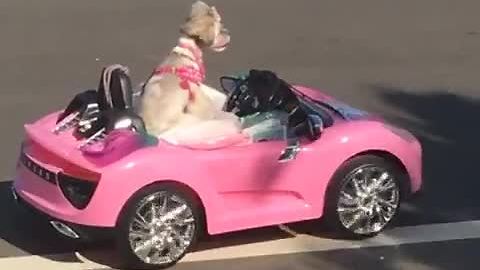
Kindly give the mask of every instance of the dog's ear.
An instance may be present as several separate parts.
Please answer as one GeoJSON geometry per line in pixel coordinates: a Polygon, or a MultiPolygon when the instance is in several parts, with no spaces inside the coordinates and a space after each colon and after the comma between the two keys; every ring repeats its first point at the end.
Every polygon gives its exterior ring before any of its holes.
{"type": "Polygon", "coordinates": [[[221,21],[221,17],[217,10],[215,6],[212,6],[210,9],[210,13],[213,17],[215,20],[216,21],[221,21]]]}
{"type": "Polygon", "coordinates": [[[190,37],[197,39],[205,44],[208,44],[213,41],[214,37],[214,33],[208,30],[211,28],[212,22],[206,20],[204,16],[203,18],[193,19],[188,19],[180,28],[180,32],[190,37]]]}
{"type": "Polygon", "coordinates": [[[211,7],[201,1],[196,1],[192,6],[191,14],[186,20],[184,24],[180,28],[180,32],[190,37],[194,38],[204,46],[209,46],[213,43],[215,38],[215,34],[214,30],[215,24],[220,22],[220,16],[217,11],[215,7],[211,7]]]}
{"type": "Polygon", "coordinates": [[[192,6],[192,10],[190,15],[183,24],[180,28],[180,32],[188,36],[196,39],[203,44],[208,46],[213,41],[214,37],[214,32],[211,30],[215,22],[214,16],[211,9],[208,5],[201,1],[196,1],[192,6]]]}
{"type": "Polygon", "coordinates": [[[209,6],[205,3],[202,1],[196,1],[196,2],[192,4],[191,12],[190,14],[190,18],[194,18],[203,16],[207,15],[210,11],[211,10],[209,6]]]}

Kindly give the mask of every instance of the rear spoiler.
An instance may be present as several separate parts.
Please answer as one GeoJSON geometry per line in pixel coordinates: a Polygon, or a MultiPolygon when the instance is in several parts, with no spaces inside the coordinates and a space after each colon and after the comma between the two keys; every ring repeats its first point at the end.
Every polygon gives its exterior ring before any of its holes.
{"type": "Polygon", "coordinates": [[[79,150],[77,146],[79,142],[75,141],[69,141],[66,137],[54,135],[50,130],[47,130],[36,124],[25,124],[24,129],[29,140],[35,143],[40,145],[54,155],[76,166],[92,171],[97,171],[98,167],[94,164],[86,159],[83,155],[83,153],[79,150]],[[51,139],[55,136],[55,140],[51,139]]]}

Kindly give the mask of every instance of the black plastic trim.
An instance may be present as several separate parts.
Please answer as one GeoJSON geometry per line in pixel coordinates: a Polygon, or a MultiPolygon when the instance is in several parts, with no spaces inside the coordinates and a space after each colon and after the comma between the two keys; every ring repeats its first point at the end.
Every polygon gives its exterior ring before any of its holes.
{"type": "Polygon", "coordinates": [[[107,227],[93,226],[75,223],[70,222],[60,219],[53,217],[38,209],[26,201],[20,196],[16,192],[14,188],[12,188],[13,198],[18,206],[29,212],[34,215],[41,219],[45,220],[45,222],[54,221],[62,222],[63,223],[71,228],[80,236],[80,240],[86,241],[103,240],[109,240],[113,238],[115,227],[107,227]]]}

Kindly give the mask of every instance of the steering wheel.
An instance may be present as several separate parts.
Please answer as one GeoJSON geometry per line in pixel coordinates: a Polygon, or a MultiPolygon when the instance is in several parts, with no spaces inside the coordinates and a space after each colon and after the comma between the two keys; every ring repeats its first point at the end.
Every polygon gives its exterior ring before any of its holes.
{"type": "Polygon", "coordinates": [[[275,88],[282,92],[270,92],[266,91],[267,95],[263,95],[258,96],[254,89],[250,89],[249,85],[248,76],[241,76],[237,77],[231,76],[224,76],[220,78],[221,85],[228,98],[224,110],[228,112],[234,112],[237,116],[241,117],[261,111],[267,111],[279,108],[289,113],[287,128],[296,136],[301,136],[305,135],[312,141],[320,137],[324,127],[323,119],[318,115],[309,111],[301,101],[299,101],[295,94],[285,88],[275,88]]]}
{"type": "Polygon", "coordinates": [[[228,95],[227,101],[224,110],[228,112],[234,112],[239,117],[254,113],[258,111],[259,105],[258,101],[255,95],[253,95],[248,86],[248,79],[242,78],[224,76],[220,79],[222,88],[228,95]]]}

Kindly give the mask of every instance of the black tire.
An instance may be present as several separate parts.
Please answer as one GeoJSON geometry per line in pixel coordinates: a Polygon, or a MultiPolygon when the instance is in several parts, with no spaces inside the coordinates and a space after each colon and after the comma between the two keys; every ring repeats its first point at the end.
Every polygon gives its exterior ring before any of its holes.
{"type": "Polygon", "coordinates": [[[194,194],[180,185],[168,183],[158,183],[146,187],[135,194],[128,202],[121,214],[116,227],[115,239],[116,241],[116,247],[122,261],[122,269],[164,269],[173,266],[185,256],[196,244],[203,231],[203,212],[200,203],[194,194]],[[130,221],[143,198],[161,191],[165,191],[171,194],[173,194],[183,199],[192,210],[195,225],[194,236],[187,249],[175,260],[169,263],[161,264],[150,264],[143,261],[132,251],[128,237],[129,233],[130,221]]]}
{"type": "Polygon", "coordinates": [[[366,154],[353,157],[340,166],[334,175],[327,189],[325,207],[324,221],[327,226],[342,238],[351,239],[362,239],[372,237],[383,231],[394,223],[398,215],[400,205],[403,199],[406,181],[405,174],[396,164],[382,157],[376,155],[366,154]],[[372,165],[386,169],[393,177],[397,187],[399,196],[398,203],[394,215],[380,231],[368,233],[356,233],[344,226],[337,211],[337,204],[340,198],[340,193],[342,188],[348,180],[348,178],[352,173],[361,168],[372,165]]]}

